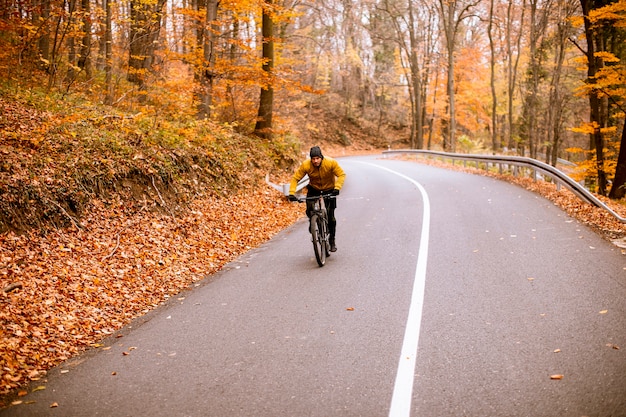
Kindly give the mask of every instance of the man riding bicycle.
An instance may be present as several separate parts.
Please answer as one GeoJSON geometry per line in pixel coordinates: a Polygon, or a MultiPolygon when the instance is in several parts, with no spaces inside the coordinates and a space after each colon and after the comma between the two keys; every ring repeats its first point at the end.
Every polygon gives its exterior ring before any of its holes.
{"type": "MultiPolygon", "coordinates": [[[[332,158],[323,156],[319,146],[315,146],[310,149],[310,158],[306,160],[298,167],[293,176],[290,183],[289,196],[289,201],[297,201],[295,194],[298,182],[307,174],[309,178],[309,183],[307,186],[307,196],[311,197],[323,195],[327,195],[338,196],[345,179],[345,173],[336,160],[332,158]]],[[[329,242],[331,247],[330,251],[334,253],[337,249],[335,242],[336,224],[336,219],[334,214],[336,206],[336,198],[330,198],[325,200],[328,215],[328,219],[330,238],[329,242]]],[[[310,211],[313,204],[313,200],[307,200],[307,217],[311,216],[310,211]]]]}

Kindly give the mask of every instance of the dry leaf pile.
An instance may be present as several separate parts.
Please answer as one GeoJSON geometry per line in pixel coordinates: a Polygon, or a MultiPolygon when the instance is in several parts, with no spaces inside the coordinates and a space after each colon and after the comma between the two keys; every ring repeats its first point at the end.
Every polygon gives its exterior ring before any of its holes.
{"type": "Polygon", "coordinates": [[[166,298],[177,293],[213,272],[243,253],[267,240],[302,215],[302,206],[288,203],[274,190],[263,189],[252,192],[243,192],[228,199],[206,198],[194,202],[185,216],[177,218],[163,214],[146,212],[135,214],[120,201],[115,208],[97,204],[81,221],[83,228],[58,229],[45,236],[34,232],[21,235],[10,233],[0,235],[0,361],[0,394],[5,396],[24,384],[41,378],[49,368],[91,346],[137,317],[162,303],[166,298]]]}

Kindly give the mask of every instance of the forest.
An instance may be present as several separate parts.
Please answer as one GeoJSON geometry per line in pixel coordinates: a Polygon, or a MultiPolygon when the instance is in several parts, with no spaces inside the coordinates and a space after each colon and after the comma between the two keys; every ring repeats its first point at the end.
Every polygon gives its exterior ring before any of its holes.
{"type": "MultiPolygon", "coordinates": [[[[266,174],[276,183],[285,182],[309,145],[321,144],[330,155],[409,148],[454,152],[526,155],[556,165],[574,161],[578,168],[570,173],[596,193],[621,205],[626,189],[626,151],[624,129],[626,0],[609,1],[587,0],[360,0],[0,0],[0,302],[0,407],[19,405],[27,391],[43,389],[47,370],[86,349],[104,349],[102,341],[133,320],[179,294],[297,220],[303,213],[263,183],[266,174]]],[[[556,194],[565,212],[615,238],[623,238],[624,226],[549,185],[530,181],[524,185],[552,199],[556,194]]]]}
{"type": "Polygon", "coordinates": [[[233,127],[238,132],[264,140],[295,132],[296,137],[316,130],[307,124],[307,116],[315,106],[332,106],[346,120],[367,122],[383,141],[388,131],[402,132],[409,147],[457,152],[511,153],[540,159],[555,165],[560,158],[579,163],[577,175],[592,191],[618,199],[626,194],[626,149],[620,154],[624,133],[624,70],[626,1],[570,0],[238,0],[3,0],[0,6],[0,72],[7,87],[16,91],[38,86],[45,94],[66,100],[70,97],[103,104],[122,112],[160,120],[195,120],[233,127]],[[305,116],[294,123],[292,115],[305,116]]]}

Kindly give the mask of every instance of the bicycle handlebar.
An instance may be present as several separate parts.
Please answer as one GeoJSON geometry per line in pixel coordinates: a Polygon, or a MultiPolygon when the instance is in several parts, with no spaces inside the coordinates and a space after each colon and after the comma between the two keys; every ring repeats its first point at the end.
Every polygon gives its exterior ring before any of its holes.
{"type": "Polygon", "coordinates": [[[316,200],[323,197],[324,198],[337,198],[337,195],[333,195],[329,193],[330,194],[322,194],[317,196],[307,197],[309,196],[301,197],[296,196],[297,200],[297,202],[301,203],[303,202],[312,200],[316,200]]]}

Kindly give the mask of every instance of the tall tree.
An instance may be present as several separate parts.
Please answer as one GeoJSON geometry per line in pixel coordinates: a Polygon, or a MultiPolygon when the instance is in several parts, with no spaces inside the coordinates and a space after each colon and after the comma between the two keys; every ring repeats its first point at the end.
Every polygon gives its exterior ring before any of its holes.
{"type": "MultiPolygon", "coordinates": [[[[151,71],[154,61],[161,24],[162,13],[166,0],[130,0],[130,15],[129,64],[128,80],[138,86],[140,90],[144,90],[146,86],[147,78],[149,71],[151,71]]],[[[143,100],[144,96],[142,95],[139,100],[143,100]]]]}
{"type": "Polygon", "coordinates": [[[622,133],[620,143],[620,148],[616,165],[616,170],[613,183],[609,195],[610,199],[623,199],[626,195],[626,124],[622,124],[622,133]]]}
{"type": "Polygon", "coordinates": [[[81,6],[83,14],[82,17],[82,33],[83,33],[78,62],[78,67],[85,71],[85,75],[87,79],[91,79],[92,75],[91,54],[91,49],[92,29],[91,24],[92,20],[91,11],[91,4],[90,0],[81,0],[81,6]]]}
{"type": "MultiPolygon", "coordinates": [[[[608,116],[605,109],[608,107],[607,103],[608,99],[601,91],[594,87],[591,87],[588,93],[590,109],[590,127],[593,131],[590,135],[590,148],[595,150],[597,178],[597,192],[602,195],[606,195],[607,187],[607,177],[605,169],[604,152],[604,148],[605,144],[602,129],[606,127],[608,116]]],[[[601,53],[605,45],[605,30],[601,27],[594,27],[589,15],[591,11],[604,5],[604,0],[581,0],[581,4],[584,21],[585,36],[587,43],[586,47],[587,67],[587,83],[590,85],[595,85],[595,79],[597,72],[603,68],[603,59],[601,53]]]]}
{"type": "Polygon", "coordinates": [[[517,147],[516,139],[514,111],[514,99],[517,86],[517,77],[520,59],[522,55],[522,41],[523,37],[526,6],[526,0],[522,0],[521,6],[518,11],[515,0],[508,0],[506,18],[506,53],[507,83],[507,121],[506,142],[509,149],[517,147]]]}
{"type": "Polygon", "coordinates": [[[575,0],[558,0],[551,14],[551,18],[556,29],[552,38],[552,43],[554,47],[553,61],[550,81],[549,86],[549,95],[547,108],[546,125],[546,142],[548,145],[548,149],[546,153],[546,162],[556,166],[559,154],[560,147],[562,140],[563,115],[565,112],[566,95],[562,83],[563,71],[569,39],[574,33],[571,22],[571,18],[578,9],[579,3],[575,0]]]}
{"type": "Polygon", "coordinates": [[[607,128],[602,131],[606,137],[605,146],[612,154],[615,148],[619,147],[617,161],[610,161],[615,163],[615,173],[609,193],[609,197],[613,199],[619,199],[626,196],[626,127],[624,123],[626,111],[626,93],[623,88],[626,83],[626,66],[624,62],[626,58],[626,0],[615,0],[600,4],[585,16],[594,31],[599,32],[603,37],[602,49],[598,51],[596,55],[602,58],[602,66],[597,69],[593,82],[589,87],[594,91],[600,92],[607,100],[607,106],[604,110],[607,114],[607,128]],[[621,137],[619,138],[619,126],[621,126],[621,137]]]}
{"type": "Polygon", "coordinates": [[[206,0],[206,8],[205,21],[203,27],[202,34],[203,62],[201,66],[200,81],[200,87],[198,111],[198,118],[203,119],[211,117],[211,110],[213,103],[213,88],[214,80],[217,75],[215,66],[217,53],[218,31],[219,26],[217,20],[218,4],[219,0],[206,0]]]}
{"type": "Polygon", "coordinates": [[[74,80],[77,74],[77,47],[77,38],[79,34],[75,29],[78,25],[77,24],[79,17],[77,11],[77,0],[68,0],[68,7],[69,11],[68,22],[69,26],[67,43],[68,49],[68,65],[65,80],[69,87],[74,80]]]}
{"type": "Polygon", "coordinates": [[[105,75],[105,96],[104,103],[109,105],[113,104],[113,96],[114,94],[113,89],[112,66],[113,55],[112,50],[112,44],[113,40],[112,33],[112,17],[111,0],[104,0],[105,18],[105,31],[104,35],[105,43],[104,41],[105,51],[104,67],[105,75]]]}
{"type": "MultiPolygon", "coordinates": [[[[401,61],[407,78],[407,90],[411,106],[410,141],[412,148],[422,148],[416,144],[416,121],[418,112],[416,106],[416,98],[414,90],[419,80],[414,80],[415,71],[417,71],[418,60],[417,53],[417,46],[413,47],[416,37],[415,33],[414,16],[411,9],[412,0],[405,1],[384,0],[380,6],[389,17],[390,22],[393,28],[393,40],[396,42],[401,53],[405,58],[401,61]],[[408,72],[406,69],[407,65],[409,68],[408,72]]],[[[388,30],[377,35],[381,46],[390,44],[388,30]]],[[[383,14],[373,10],[373,14],[377,16],[382,16],[383,14]]]]}
{"type": "MultiPolygon", "coordinates": [[[[48,23],[50,18],[51,7],[50,0],[42,0],[39,8],[34,8],[33,19],[33,24],[40,27],[41,33],[38,42],[38,48],[41,59],[45,62],[49,62],[50,58],[50,35],[48,27],[48,23]]],[[[5,8],[8,14],[9,8],[5,8]]]]}
{"type": "Polygon", "coordinates": [[[446,134],[444,140],[444,149],[454,152],[456,149],[456,119],[455,96],[455,52],[457,45],[457,38],[462,21],[470,16],[471,11],[481,0],[439,0],[439,10],[445,38],[445,45],[447,56],[447,79],[446,88],[448,103],[446,134]]]}
{"type": "Polygon", "coordinates": [[[540,84],[544,75],[545,70],[544,65],[545,53],[543,41],[545,40],[548,13],[551,13],[551,8],[552,4],[551,0],[530,0],[529,55],[529,61],[526,80],[525,84],[526,88],[526,95],[524,98],[524,121],[523,138],[522,145],[527,145],[531,157],[536,158],[538,151],[538,145],[540,130],[539,116],[542,110],[542,106],[540,92],[540,84]]]}
{"type": "Polygon", "coordinates": [[[272,10],[273,0],[264,0],[262,11],[262,55],[263,61],[262,68],[265,75],[263,85],[261,89],[257,119],[254,131],[256,135],[262,138],[270,138],[272,133],[273,104],[274,96],[274,82],[273,78],[274,56],[274,26],[272,18],[272,10]]]}
{"type": "Polygon", "coordinates": [[[488,29],[487,31],[488,35],[490,51],[490,85],[492,102],[491,115],[491,141],[492,151],[497,152],[500,148],[500,141],[498,138],[498,116],[497,112],[498,104],[498,97],[496,89],[496,48],[494,38],[494,25],[495,15],[494,11],[495,7],[495,0],[490,0],[489,6],[488,29]]]}
{"type": "Polygon", "coordinates": [[[400,1],[384,0],[384,11],[389,14],[394,28],[396,41],[404,57],[402,64],[406,74],[408,97],[410,101],[410,121],[410,138],[411,148],[424,149],[424,135],[426,119],[426,102],[428,89],[429,71],[429,65],[435,49],[433,45],[433,21],[436,14],[434,8],[427,2],[423,2],[417,7],[414,0],[406,0],[400,1]]]}
{"type": "Polygon", "coordinates": [[[413,92],[412,108],[412,129],[411,142],[415,148],[420,149],[424,148],[424,137],[423,130],[424,98],[422,95],[422,82],[421,78],[423,73],[418,56],[418,38],[416,33],[417,29],[417,24],[412,0],[408,0],[408,18],[409,46],[408,50],[409,58],[409,65],[411,77],[411,88],[413,92]]]}

